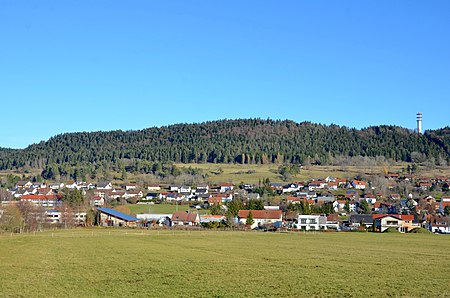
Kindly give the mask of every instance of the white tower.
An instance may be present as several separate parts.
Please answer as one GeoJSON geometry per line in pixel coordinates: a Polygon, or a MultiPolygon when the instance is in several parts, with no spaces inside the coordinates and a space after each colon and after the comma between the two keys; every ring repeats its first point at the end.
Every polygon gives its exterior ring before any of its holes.
{"type": "Polygon", "coordinates": [[[417,114],[417,130],[418,134],[421,134],[422,132],[422,114],[423,113],[419,112],[417,114]]]}

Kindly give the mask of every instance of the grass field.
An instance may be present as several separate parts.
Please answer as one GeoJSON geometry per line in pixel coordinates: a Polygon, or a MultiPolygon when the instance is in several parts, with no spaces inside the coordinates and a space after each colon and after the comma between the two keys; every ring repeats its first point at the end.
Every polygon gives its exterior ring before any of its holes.
{"type": "Polygon", "coordinates": [[[154,231],[103,229],[85,229],[10,236],[6,235],[0,236],[0,289],[2,297],[33,297],[37,296],[56,297],[124,297],[302,297],[321,296],[335,297],[402,296],[407,297],[450,296],[450,238],[445,235],[413,234],[327,233],[308,234],[300,233],[285,233],[193,231],[154,231]]]}
{"type": "MultiPolygon", "coordinates": [[[[228,182],[237,184],[241,182],[256,184],[262,179],[269,178],[271,182],[282,182],[282,177],[277,173],[279,165],[273,164],[256,165],[228,164],[216,164],[207,163],[203,164],[176,164],[177,167],[189,167],[201,169],[209,175],[208,180],[212,183],[226,183],[228,182]]],[[[322,178],[329,176],[344,178],[351,178],[357,175],[365,174],[370,175],[384,175],[384,170],[395,171],[399,171],[407,165],[398,163],[400,164],[386,168],[381,166],[370,167],[356,166],[306,166],[301,169],[299,174],[291,179],[300,181],[304,180],[322,178]]]]}

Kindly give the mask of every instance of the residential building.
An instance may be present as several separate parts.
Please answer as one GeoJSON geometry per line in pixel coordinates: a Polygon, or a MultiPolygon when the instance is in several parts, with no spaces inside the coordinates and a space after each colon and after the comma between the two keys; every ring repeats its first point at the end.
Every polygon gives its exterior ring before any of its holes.
{"type": "Polygon", "coordinates": [[[253,219],[254,223],[251,225],[251,229],[253,229],[259,226],[263,226],[269,224],[276,223],[274,222],[282,221],[282,211],[280,210],[239,210],[238,215],[238,223],[242,224],[246,224],[249,213],[251,212],[253,219]]]}
{"type": "Polygon", "coordinates": [[[299,229],[309,231],[322,230],[326,229],[327,218],[326,216],[322,214],[318,215],[300,215],[298,216],[297,227],[299,229]]]}

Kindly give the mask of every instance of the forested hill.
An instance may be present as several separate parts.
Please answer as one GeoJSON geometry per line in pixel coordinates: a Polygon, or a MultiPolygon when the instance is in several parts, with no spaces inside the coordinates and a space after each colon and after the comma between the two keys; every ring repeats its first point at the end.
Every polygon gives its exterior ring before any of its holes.
{"type": "Polygon", "coordinates": [[[428,131],[420,137],[410,130],[395,126],[377,126],[358,130],[335,125],[327,126],[307,122],[297,123],[287,120],[281,121],[254,119],[224,120],[193,124],[180,124],[134,131],[121,131],[61,134],[51,138],[47,141],[32,145],[22,150],[0,149],[0,169],[9,169],[27,167],[44,169],[47,165],[62,164],[75,166],[83,164],[127,163],[139,161],[164,162],[267,163],[274,162],[301,163],[306,161],[327,163],[332,156],[380,156],[399,161],[409,161],[413,158],[432,158],[450,161],[450,128],[428,131]]]}

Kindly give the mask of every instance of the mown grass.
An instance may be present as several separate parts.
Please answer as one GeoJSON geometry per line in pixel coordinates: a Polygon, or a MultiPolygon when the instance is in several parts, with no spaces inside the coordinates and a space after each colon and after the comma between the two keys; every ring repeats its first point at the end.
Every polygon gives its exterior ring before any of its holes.
{"type": "Polygon", "coordinates": [[[450,295],[450,238],[444,235],[409,234],[331,233],[306,234],[302,233],[282,234],[278,233],[194,231],[156,231],[94,229],[88,230],[59,231],[25,235],[0,236],[0,273],[0,290],[3,297],[17,296],[26,297],[44,296],[51,297],[90,297],[94,296],[113,297],[129,296],[138,297],[291,297],[398,296],[417,297],[450,295]]]}
{"type": "MultiPolygon", "coordinates": [[[[256,184],[264,179],[269,178],[271,182],[283,182],[282,177],[278,172],[279,165],[275,164],[250,165],[242,164],[211,164],[213,163],[197,164],[176,164],[177,168],[189,167],[202,169],[209,176],[207,180],[212,183],[233,183],[237,184],[241,182],[256,184]]],[[[300,171],[300,173],[290,179],[292,181],[300,181],[312,179],[324,178],[328,176],[343,178],[352,178],[358,175],[366,174],[367,175],[384,175],[386,171],[399,171],[408,165],[399,163],[394,166],[385,167],[381,166],[367,167],[369,166],[304,166],[300,171]]]]}

